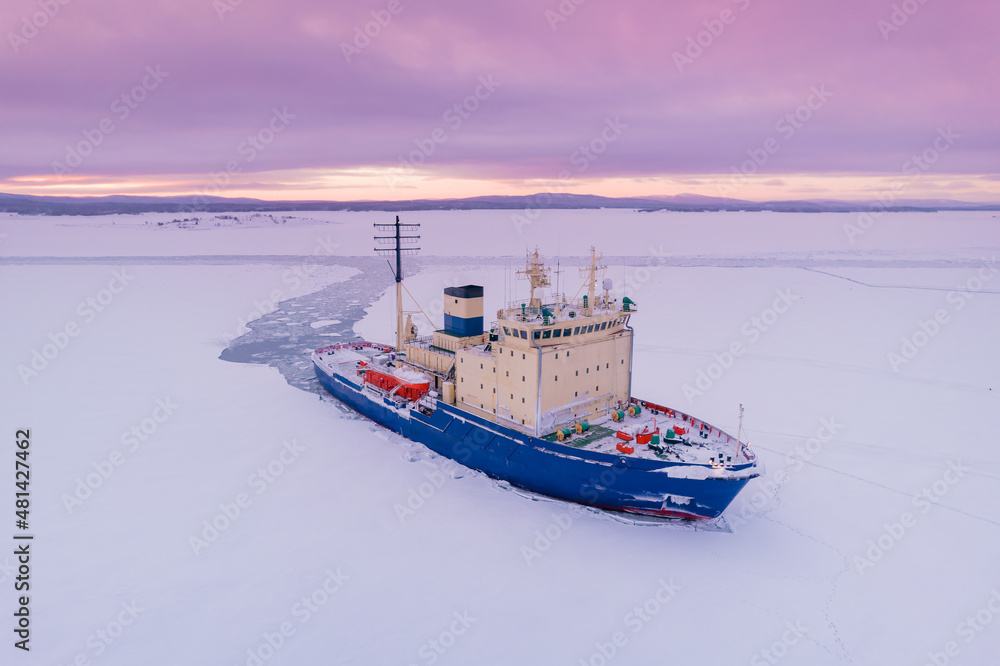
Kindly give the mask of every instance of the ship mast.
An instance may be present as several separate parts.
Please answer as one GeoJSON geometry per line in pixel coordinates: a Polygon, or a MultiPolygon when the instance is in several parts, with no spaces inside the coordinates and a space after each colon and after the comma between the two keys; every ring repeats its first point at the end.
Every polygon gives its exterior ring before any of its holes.
{"type": "Polygon", "coordinates": [[[548,275],[548,270],[540,259],[537,246],[535,252],[527,255],[526,262],[526,269],[523,271],[518,271],[517,275],[528,279],[530,283],[530,298],[528,307],[533,310],[541,310],[541,299],[535,297],[535,292],[536,288],[551,287],[548,275]]]}
{"type": "Polygon", "coordinates": [[[596,280],[597,282],[598,271],[604,271],[607,267],[598,263],[603,258],[603,254],[596,254],[596,248],[592,246],[590,249],[590,267],[580,268],[580,272],[587,277],[588,292],[586,305],[583,309],[585,315],[589,316],[593,314],[596,280]]]}
{"type": "Polygon", "coordinates": [[[403,232],[412,232],[420,228],[420,223],[409,223],[401,224],[397,214],[395,224],[381,224],[377,223],[373,225],[376,230],[382,232],[388,232],[395,235],[383,236],[375,236],[374,240],[381,245],[390,247],[375,248],[375,252],[383,256],[395,254],[395,268],[393,272],[396,284],[396,351],[403,352],[403,340],[404,334],[402,296],[402,262],[401,258],[403,254],[416,254],[420,247],[402,247],[406,245],[414,245],[419,239],[420,235],[403,235],[403,232]]]}

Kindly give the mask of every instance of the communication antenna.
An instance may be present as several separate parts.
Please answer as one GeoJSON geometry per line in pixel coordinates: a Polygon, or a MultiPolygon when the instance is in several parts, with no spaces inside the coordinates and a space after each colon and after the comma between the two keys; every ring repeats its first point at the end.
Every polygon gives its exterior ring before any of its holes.
{"type": "Polygon", "coordinates": [[[374,240],[383,247],[377,247],[373,250],[381,256],[388,256],[395,255],[395,269],[392,271],[392,263],[388,261],[396,282],[396,351],[403,352],[403,318],[402,295],[402,254],[415,255],[421,248],[413,246],[420,240],[420,235],[402,235],[414,231],[420,228],[420,223],[401,223],[397,214],[395,224],[384,224],[374,223],[374,228],[380,232],[387,232],[394,235],[375,236],[374,240]]]}

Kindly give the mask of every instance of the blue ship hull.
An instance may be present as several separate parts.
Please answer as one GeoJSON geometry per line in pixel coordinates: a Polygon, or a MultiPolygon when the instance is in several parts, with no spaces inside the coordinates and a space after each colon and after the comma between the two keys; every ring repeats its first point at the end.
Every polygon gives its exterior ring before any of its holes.
{"type": "Polygon", "coordinates": [[[314,364],[317,378],[327,391],[343,403],[375,422],[467,467],[533,492],[564,500],[616,511],[687,518],[714,518],[720,515],[755,474],[746,474],[752,463],[725,470],[738,476],[713,475],[711,467],[613,455],[577,449],[547,441],[486,420],[440,401],[430,416],[416,410],[407,410],[404,417],[389,399],[374,400],[361,391],[362,386],[338,374],[330,375],[314,364]],[[707,478],[677,478],[695,467],[707,478]]]}

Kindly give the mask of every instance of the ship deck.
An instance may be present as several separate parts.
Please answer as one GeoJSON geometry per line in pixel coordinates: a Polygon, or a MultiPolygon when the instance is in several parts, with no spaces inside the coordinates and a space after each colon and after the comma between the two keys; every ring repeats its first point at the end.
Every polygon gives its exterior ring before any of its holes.
{"type": "Polygon", "coordinates": [[[557,442],[570,447],[609,454],[696,464],[716,464],[729,465],[748,460],[735,438],[719,429],[680,412],[660,408],[655,414],[649,409],[644,409],[635,418],[626,414],[622,421],[616,423],[609,417],[602,417],[590,423],[589,430],[578,435],[575,430],[560,441],[556,432],[542,437],[549,442],[557,442]],[[636,437],[641,434],[659,434],[658,443],[644,437],[636,437]],[[623,439],[618,432],[626,434],[632,439],[623,439]],[[672,430],[674,436],[668,438],[672,430]]]}
{"type": "MultiPolygon", "coordinates": [[[[565,426],[570,432],[560,440],[556,431],[539,438],[554,444],[559,444],[572,448],[613,455],[692,464],[729,466],[754,460],[753,454],[733,437],[720,429],[682,412],[641,400],[633,400],[634,404],[642,409],[633,417],[626,412],[621,421],[615,422],[610,413],[588,422],[589,427],[584,433],[577,433],[574,427],[565,426]],[[647,439],[644,435],[659,434],[659,444],[647,439]],[[632,439],[623,439],[618,432],[626,433],[632,439]]],[[[331,372],[357,383],[360,360],[378,368],[395,353],[391,347],[368,342],[353,342],[317,349],[315,358],[331,372]]],[[[422,409],[433,409],[437,402],[435,394],[419,401],[422,409]]],[[[394,396],[398,406],[417,406],[400,397],[394,396]]],[[[489,418],[490,414],[469,408],[470,413],[489,418]]]]}

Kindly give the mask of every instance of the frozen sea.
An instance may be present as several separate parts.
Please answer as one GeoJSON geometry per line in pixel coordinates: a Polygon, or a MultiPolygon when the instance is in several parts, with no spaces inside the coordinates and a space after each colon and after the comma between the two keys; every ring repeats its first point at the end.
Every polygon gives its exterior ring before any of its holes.
{"type": "Polygon", "coordinates": [[[509,274],[536,245],[559,270],[560,287],[572,296],[581,282],[578,268],[592,244],[603,252],[616,293],[637,301],[633,394],[683,409],[735,433],[741,403],[746,431],[766,469],[712,525],[631,521],[509,489],[383,430],[324,395],[310,373],[309,349],[353,337],[391,341],[393,296],[388,265],[372,253],[372,222],[392,222],[395,214],[322,212],[224,218],[211,214],[78,217],[0,216],[0,431],[7,440],[0,503],[6,509],[0,552],[1,663],[58,666],[433,664],[645,665],[650,664],[994,664],[1000,647],[1000,220],[995,212],[886,214],[863,226],[855,214],[679,213],[544,210],[405,213],[402,221],[422,223],[419,256],[407,260],[408,288],[429,316],[414,319],[425,333],[440,323],[442,288],[467,283],[484,284],[488,316],[508,295],[526,292],[509,274]],[[15,649],[15,534],[30,534],[30,653],[15,649]],[[30,529],[15,528],[15,432],[30,428],[30,529]]]}

